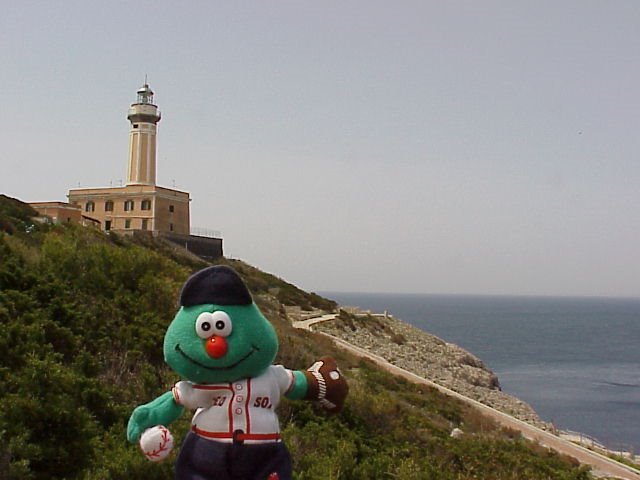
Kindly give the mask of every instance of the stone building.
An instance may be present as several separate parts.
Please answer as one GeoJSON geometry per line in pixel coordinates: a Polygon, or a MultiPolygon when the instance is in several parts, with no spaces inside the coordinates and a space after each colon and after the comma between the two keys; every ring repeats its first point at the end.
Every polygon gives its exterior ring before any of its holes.
{"type": "Polygon", "coordinates": [[[80,207],[83,215],[99,222],[102,230],[123,233],[134,231],[149,231],[153,233],[170,233],[182,235],[190,235],[190,193],[156,185],[156,149],[157,125],[161,118],[159,109],[153,102],[153,92],[147,83],[137,91],[137,101],[131,105],[128,115],[131,126],[129,136],[129,154],[126,185],[119,187],[89,188],[70,189],[68,195],[69,203],[80,207]]]}
{"type": "Polygon", "coordinates": [[[129,136],[129,152],[126,185],[116,187],[80,188],[69,189],[67,202],[34,202],[29,204],[37,211],[57,223],[70,222],[92,225],[104,231],[125,234],[149,234],[165,238],[205,258],[214,258],[222,256],[222,239],[210,234],[191,235],[190,216],[190,194],[184,191],[158,186],[156,182],[156,147],[157,127],[162,115],[153,101],[154,93],[146,82],[137,92],[137,101],[130,106],[127,117],[131,125],[129,136]]]}
{"type": "Polygon", "coordinates": [[[77,205],[73,205],[65,202],[53,201],[47,201],[45,202],[30,202],[29,205],[37,211],[39,215],[47,218],[54,223],[82,223],[82,209],[77,205]]]}

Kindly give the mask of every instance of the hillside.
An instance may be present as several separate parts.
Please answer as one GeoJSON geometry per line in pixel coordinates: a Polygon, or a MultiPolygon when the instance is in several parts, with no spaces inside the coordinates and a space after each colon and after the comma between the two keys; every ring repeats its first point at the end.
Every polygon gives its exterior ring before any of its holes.
{"type": "MultiPolygon", "coordinates": [[[[155,239],[124,238],[73,225],[57,226],[32,221],[33,212],[28,206],[7,197],[0,198],[0,348],[4,353],[0,359],[0,478],[23,479],[123,479],[127,478],[172,479],[172,463],[152,464],[125,440],[125,425],[132,408],[167,390],[178,379],[162,362],[162,343],[164,332],[175,312],[178,291],[189,274],[207,264],[155,239]]],[[[279,410],[283,432],[294,459],[297,479],[468,479],[590,479],[592,474],[575,462],[522,440],[516,432],[502,430],[472,409],[429,388],[411,384],[335,348],[329,340],[312,333],[293,329],[286,307],[299,306],[303,309],[333,310],[337,305],[239,261],[221,260],[237,269],[249,286],[256,302],[278,331],[280,342],[278,361],[291,368],[307,368],[319,355],[330,354],[337,358],[352,388],[344,411],[337,417],[327,418],[310,403],[285,401],[279,410]],[[450,431],[457,427],[466,432],[461,438],[451,438],[450,431]]],[[[188,426],[187,414],[170,427],[179,443],[188,426]]]]}
{"type": "Polygon", "coordinates": [[[375,353],[396,365],[489,406],[544,430],[553,430],[553,426],[541,420],[531,406],[519,399],[507,394],[501,390],[498,378],[481,360],[457,345],[448,343],[437,337],[392,317],[375,317],[367,313],[353,314],[342,309],[336,321],[319,324],[314,330],[325,332],[375,353]]]}

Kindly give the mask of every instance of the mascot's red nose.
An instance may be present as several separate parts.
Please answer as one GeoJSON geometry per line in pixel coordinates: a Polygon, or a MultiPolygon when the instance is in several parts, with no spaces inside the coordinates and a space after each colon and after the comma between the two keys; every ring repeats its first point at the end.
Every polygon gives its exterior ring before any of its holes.
{"type": "Polygon", "coordinates": [[[209,356],[215,359],[218,359],[222,357],[227,353],[228,347],[227,341],[223,337],[217,336],[212,336],[206,341],[205,348],[206,351],[209,356]]]}

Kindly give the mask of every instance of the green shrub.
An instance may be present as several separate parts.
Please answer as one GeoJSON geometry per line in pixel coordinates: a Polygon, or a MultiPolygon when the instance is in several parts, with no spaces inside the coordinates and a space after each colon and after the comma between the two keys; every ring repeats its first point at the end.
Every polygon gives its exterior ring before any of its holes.
{"type": "MultiPolygon", "coordinates": [[[[165,391],[179,378],[165,366],[162,356],[163,334],[175,312],[177,295],[186,277],[205,264],[154,239],[126,239],[73,225],[38,227],[28,232],[32,210],[0,197],[0,285],[0,405],[0,479],[173,479],[171,460],[157,465],[147,461],[136,446],[126,444],[125,427],[132,409],[165,391]]],[[[338,349],[325,337],[291,328],[283,304],[326,310],[335,310],[335,303],[310,294],[242,262],[222,259],[221,263],[231,264],[245,278],[258,304],[277,329],[280,341],[279,362],[296,369],[306,368],[323,353],[336,357],[350,384],[350,393],[342,414],[328,418],[312,403],[283,401],[279,409],[283,434],[292,452],[296,479],[513,479],[591,479],[587,469],[503,431],[474,410],[431,389],[406,382],[338,349]],[[462,439],[453,439],[448,435],[453,426],[463,426],[466,434],[462,439]]],[[[392,335],[375,318],[359,319],[342,312],[339,321],[348,326],[362,321],[379,334],[392,335]]],[[[170,427],[178,444],[190,426],[187,414],[170,427]]]]}

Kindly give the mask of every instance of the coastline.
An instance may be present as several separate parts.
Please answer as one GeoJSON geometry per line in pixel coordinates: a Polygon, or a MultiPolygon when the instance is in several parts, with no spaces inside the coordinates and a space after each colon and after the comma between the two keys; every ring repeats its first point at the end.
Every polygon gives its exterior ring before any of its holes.
{"type": "Polygon", "coordinates": [[[434,335],[417,328],[388,314],[375,314],[356,307],[341,307],[342,314],[333,321],[317,323],[313,329],[335,336],[380,356],[392,364],[416,374],[463,395],[546,431],[556,431],[551,423],[544,422],[529,404],[501,390],[498,377],[479,358],[455,344],[447,342],[434,335]]]}
{"type": "Polygon", "coordinates": [[[287,313],[297,327],[315,331],[343,342],[345,346],[350,345],[410,374],[430,381],[481,406],[485,406],[533,427],[545,434],[606,458],[616,456],[634,464],[633,475],[640,463],[640,457],[628,452],[610,450],[593,438],[578,432],[558,431],[552,423],[543,421],[530,405],[518,398],[501,391],[498,377],[479,358],[457,345],[447,342],[436,336],[392,316],[387,313],[375,313],[355,307],[340,306],[336,315],[321,311],[305,312],[298,307],[287,307],[287,313]]]}
{"type": "Polygon", "coordinates": [[[591,444],[590,438],[616,452],[640,452],[640,437],[636,426],[640,423],[640,411],[636,408],[640,399],[640,374],[637,368],[640,358],[635,339],[640,335],[640,300],[566,297],[557,296],[465,295],[323,292],[342,305],[354,305],[376,312],[388,311],[403,321],[472,352],[497,374],[503,391],[528,402],[545,421],[552,422],[557,429],[584,433],[579,438],[586,444],[591,444]]]}

